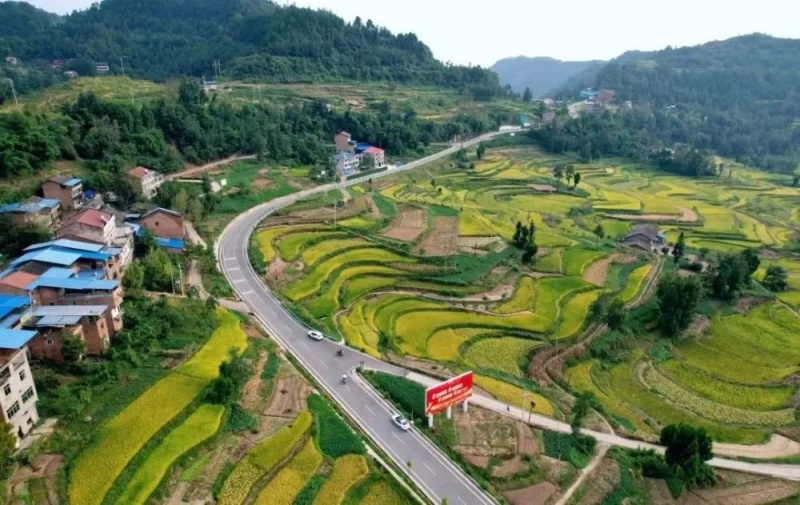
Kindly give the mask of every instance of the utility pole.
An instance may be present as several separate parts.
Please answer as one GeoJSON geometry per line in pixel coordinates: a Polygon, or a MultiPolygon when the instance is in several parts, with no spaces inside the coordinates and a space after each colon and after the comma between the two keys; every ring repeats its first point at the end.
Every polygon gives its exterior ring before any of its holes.
{"type": "Polygon", "coordinates": [[[125,76],[124,57],[120,57],[121,66],[122,70],[122,76],[125,77],[125,76]]]}
{"type": "Polygon", "coordinates": [[[13,97],[16,105],[18,106],[19,104],[16,93],[13,81],[11,78],[7,78],[10,83],[13,97]]]}

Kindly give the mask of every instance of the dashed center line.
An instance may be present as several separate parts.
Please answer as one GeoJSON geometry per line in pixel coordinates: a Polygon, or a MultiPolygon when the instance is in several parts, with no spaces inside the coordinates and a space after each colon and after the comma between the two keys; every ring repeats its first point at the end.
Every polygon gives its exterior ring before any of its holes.
{"type": "Polygon", "coordinates": [[[427,463],[423,462],[423,464],[428,470],[431,473],[435,476],[436,474],[433,470],[427,463]]]}
{"type": "Polygon", "coordinates": [[[371,415],[375,416],[376,414],[369,406],[365,404],[364,407],[371,415]]]}

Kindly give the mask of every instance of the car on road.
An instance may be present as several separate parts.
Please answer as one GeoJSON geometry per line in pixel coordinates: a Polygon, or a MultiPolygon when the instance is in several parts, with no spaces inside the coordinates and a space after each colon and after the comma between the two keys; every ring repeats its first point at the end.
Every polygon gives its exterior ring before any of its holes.
{"type": "Polygon", "coordinates": [[[410,430],[411,426],[409,422],[400,414],[394,414],[391,418],[394,424],[401,430],[406,431],[410,430]]]}
{"type": "Polygon", "coordinates": [[[314,330],[312,330],[308,332],[308,337],[314,340],[321,341],[324,337],[322,333],[318,331],[314,330]]]}

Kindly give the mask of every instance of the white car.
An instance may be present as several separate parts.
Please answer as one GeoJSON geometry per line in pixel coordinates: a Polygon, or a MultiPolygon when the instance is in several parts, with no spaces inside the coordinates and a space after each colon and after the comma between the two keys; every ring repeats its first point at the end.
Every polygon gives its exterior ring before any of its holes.
{"type": "Polygon", "coordinates": [[[308,332],[308,337],[314,340],[319,341],[323,340],[324,336],[321,332],[314,330],[312,330],[308,332]]]}
{"type": "Polygon", "coordinates": [[[394,414],[391,418],[395,425],[400,429],[404,431],[407,431],[411,429],[411,425],[402,415],[398,414],[394,414]]]}

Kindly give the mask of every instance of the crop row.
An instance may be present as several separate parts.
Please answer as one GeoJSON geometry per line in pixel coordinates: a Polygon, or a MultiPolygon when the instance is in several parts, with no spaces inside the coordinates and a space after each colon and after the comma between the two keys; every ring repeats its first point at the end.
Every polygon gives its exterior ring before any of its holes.
{"type": "Polygon", "coordinates": [[[410,505],[411,501],[405,495],[400,493],[394,485],[383,479],[381,479],[370,486],[368,493],[360,503],[360,505],[410,505]]]}
{"type": "Polygon", "coordinates": [[[246,346],[246,336],[239,326],[238,319],[225,309],[217,309],[219,325],[207,343],[186,363],[147,390],[126,408],[100,428],[94,442],[77,459],[69,476],[68,492],[71,503],[84,504],[99,504],[128,463],[157,432],[191,403],[218,374],[219,366],[228,356],[228,350],[232,348],[242,351],[246,346]]]}
{"type": "Polygon", "coordinates": [[[264,258],[265,262],[269,263],[273,261],[277,255],[277,252],[274,243],[279,236],[300,231],[306,231],[318,227],[314,225],[296,225],[294,226],[280,226],[264,229],[256,234],[256,241],[264,258]]]}
{"type": "Polygon", "coordinates": [[[292,261],[296,259],[303,250],[309,247],[309,243],[315,244],[319,242],[347,237],[347,233],[317,230],[319,231],[301,232],[281,235],[276,241],[275,247],[279,255],[286,261],[292,261]]]}
{"type": "Polygon", "coordinates": [[[629,276],[625,287],[620,294],[619,297],[624,303],[628,303],[632,301],[640,291],[645,280],[652,270],[652,264],[646,264],[634,270],[629,276]]]}
{"type": "Polygon", "coordinates": [[[507,314],[533,310],[536,294],[534,283],[534,279],[528,276],[522,276],[511,298],[497,307],[494,311],[499,314],[507,314]]]}
{"type": "Polygon", "coordinates": [[[532,411],[552,418],[555,412],[553,406],[548,399],[536,393],[524,390],[519,387],[503,381],[485,375],[475,374],[474,379],[475,385],[485,390],[494,396],[500,401],[504,402],[511,406],[518,406],[526,411],[531,407],[529,402],[533,401],[536,404],[532,411]]]}
{"type": "Polygon", "coordinates": [[[606,255],[604,252],[600,251],[575,248],[567,248],[564,253],[564,262],[566,266],[564,274],[568,276],[581,276],[588,265],[598,259],[606,255]]]}
{"type": "Polygon", "coordinates": [[[597,289],[577,293],[568,300],[561,312],[561,318],[557,330],[554,335],[554,339],[564,339],[573,337],[581,329],[585,322],[591,305],[596,301],[603,291],[597,289]]]}
{"type": "Polygon", "coordinates": [[[487,332],[481,328],[446,328],[437,331],[430,336],[427,341],[427,356],[431,359],[444,362],[455,362],[459,360],[461,346],[477,335],[487,332]]]}
{"type": "Polygon", "coordinates": [[[298,452],[286,466],[280,470],[276,476],[264,487],[255,500],[255,505],[291,505],[306,483],[316,472],[322,462],[323,457],[316,449],[313,438],[308,438],[302,450],[298,452]]]}
{"type": "Polygon", "coordinates": [[[314,501],[314,505],[337,505],[341,504],[348,490],[365,477],[368,473],[368,467],[366,461],[363,456],[357,455],[347,455],[339,458],[334,461],[332,473],[321,489],[319,493],[314,501]]]}
{"type": "Polygon", "coordinates": [[[265,475],[290,454],[293,449],[300,441],[312,425],[312,415],[307,411],[302,411],[290,426],[282,429],[276,434],[249,450],[237,464],[226,480],[220,493],[219,505],[238,505],[244,502],[253,486],[265,475]]]}
{"type": "Polygon", "coordinates": [[[366,274],[387,275],[401,275],[403,272],[393,268],[376,265],[358,265],[349,268],[345,268],[337,272],[336,276],[316,300],[309,304],[309,309],[312,315],[319,318],[328,317],[335,313],[339,307],[339,299],[340,293],[344,285],[352,278],[362,276],[366,274]]]}
{"type": "Polygon", "coordinates": [[[644,379],[651,388],[672,402],[693,412],[703,417],[727,424],[753,424],[765,426],[784,426],[794,423],[794,409],[789,409],[770,411],[758,411],[741,409],[720,404],[685,390],[650,367],[645,370],[644,379]]]}
{"type": "Polygon", "coordinates": [[[321,396],[312,393],[307,400],[308,406],[316,421],[316,436],[321,451],[327,456],[335,458],[348,454],[363,454],[365,450],[364,445],[361,439],[321,396]]]}
{"type": "Polygon", "coordinates": [[[169,433],[136,471],[126,486],[117,502],[122,505],[134,503],[145,503],[177,459],[190,450],[212,436],[219,428],[224,410],[223,405],[212,405],[206,404],[201,406],[182,423],[169,433]]]}
{"type": "Polygon", "coordinates": [[[465,361],[479,367],[489,368],[505,372],[516,376],[520,374],[519,364],[522,358],[528,354],[534,348],[540,346],[542,342],[516,337],[487,337],[478,340],[468,346],[464,355],[465,361]]]}

